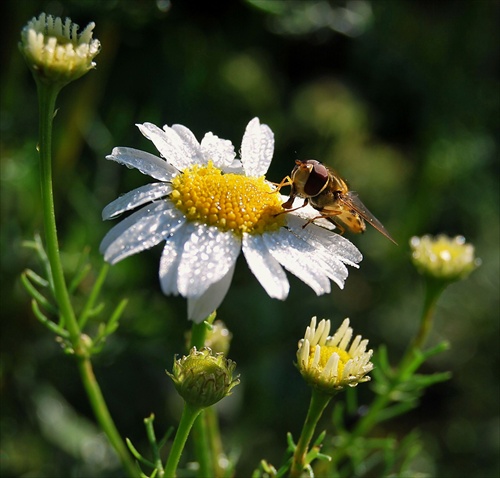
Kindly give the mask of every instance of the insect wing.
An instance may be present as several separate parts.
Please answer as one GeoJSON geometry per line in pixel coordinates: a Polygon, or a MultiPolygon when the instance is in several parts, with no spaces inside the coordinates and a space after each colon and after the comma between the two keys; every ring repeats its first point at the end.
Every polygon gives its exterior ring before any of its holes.
{"type": "Polygon", "coordinates": [[[356,193],[351,191],[346,194],[342,195],[338,200],[347,207],[352,209],[356,212],[366,221],[387,238],[395,244],[397,245],[396,241],[392,237],[383,225],[366,207],[361,201],[356,193]]]}

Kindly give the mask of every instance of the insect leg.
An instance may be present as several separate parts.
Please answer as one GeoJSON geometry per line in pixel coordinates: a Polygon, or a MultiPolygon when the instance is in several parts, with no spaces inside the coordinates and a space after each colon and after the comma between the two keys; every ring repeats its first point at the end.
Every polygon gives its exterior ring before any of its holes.
{"type": "Polygon", "coordinates": [[[291,176],[287,176],[279,183],[270,182],[275,186],[276,186],[276,189],[271,192],[274,193],[279,192],[282,187],[291,186],[292,186],[293,183],[291,178],[289,177],[291,176]]]}
{"type": "Polygon", "coordinates": [[[339,224],[337,223],[333,217],[338,215],[341,214],[341,211],[332,211],[325,215],[320,215],[310,219],[301,227],[304,228],[318,219],[325,219],[331,222],[335,227],[339,229],[339,234],[341,235],[345,232],[345,228],[344,228],[339,224]]]}
{"type": "Polygon", "coordinates": [[[284,204],[283,202],[282,206],[285,210],[278,213],[273,216],[275,217],[279,215],[291,212],[298,210],[304,207],[308,204],[308,199],[306,198],[301,206],[291,209],[290,208],[295,198],[295,195],[292,195],[284,204]]]}

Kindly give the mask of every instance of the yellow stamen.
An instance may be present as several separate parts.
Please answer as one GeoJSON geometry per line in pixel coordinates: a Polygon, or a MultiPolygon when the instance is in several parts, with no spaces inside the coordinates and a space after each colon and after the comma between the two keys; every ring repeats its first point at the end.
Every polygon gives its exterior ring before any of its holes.
{"type": "MultiPolygon", "coordinates": [[[[337,369],[337,382],[339,382],[342,378],[344,367],[347,362],[352,358],[345,350],[337,347],[324,345],[320,347],[320,354],[319,363],[317,367],[317,371],[321,376],[329,360],[333,353],[338,353],[339,359],[337,369]]],[[[311,348],[309,356],[308,367],[312,371],[314,367],[313,364],[315,353],[315,348],[311,348]]]]}
{"type": "Polygon", "coordinates": [[[239,235],[244,233],[261,234],[266,231],[276,230],[284,224],[285,218],[283,214],[276,215],[283,211],[279,194],[270,194],[273,190],[263,177],[257,178],[228,173],[224,174],[210,162],[207,166],[196,165],[186,169],[172,180],[173,189],[170,198],[179,209],[192,221],[202,222],[239,235]]]}

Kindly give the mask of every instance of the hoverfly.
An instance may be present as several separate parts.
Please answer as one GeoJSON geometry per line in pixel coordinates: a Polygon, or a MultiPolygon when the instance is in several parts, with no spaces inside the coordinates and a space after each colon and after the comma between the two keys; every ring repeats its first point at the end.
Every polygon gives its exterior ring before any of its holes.
{"type": "Polygon", "coordinates": [[[387,238],[397,244],[382,224],[363,204],[355,192],[349,191],[347,184],[336,172],[316,160],[296,160],[296,165],[290,174],[278,185],[278,189],[284,186],[291,186],[290,198],[281,206],[285,209],[291,209],[295,198],[299,197],[304,198],[304,203],[298,209],[309,204],[321,214],[308,221],[303,227],[317,219],[323,218],[328,220],[338,227],[342,234],[346,228],[354,233],[362,233],[366,230],[365,220],[387,238]]]}

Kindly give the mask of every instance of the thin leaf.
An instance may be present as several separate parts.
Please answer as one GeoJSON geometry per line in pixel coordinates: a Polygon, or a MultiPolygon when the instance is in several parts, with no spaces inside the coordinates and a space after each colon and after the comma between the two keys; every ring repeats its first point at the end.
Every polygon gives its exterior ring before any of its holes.
{"type": "Polygon", "coordinates": [[[32,299],[32,309],[34,313],[38,320],[50,330],[59,336],[65,338],[69,338],[69,332],[62,328],[58,325],[47,318],[41,311],[38,306],[37,300],[32,299]]]}
{"type": "Polygon", "coordinates": [[[27,291],[35,301],[43,306],[47,310],[53,314],[56,315],[58,312],[57,308],[53,305],[33,286],[27,273],[27,270],[21,274],[21,281],[27,291]]]}
{"type": "Polygon", "coordinates": [[[34,238],[35,246],[34,248],[45,270],[46,276],[48,281],[50,285],[50,288],[53,294],[55,294],[54,281],[53,283],[52,269],[48,257],[44,248],[42,240],[39,234],[37,233],[34,238]]]}
{"type": "Polygon", "coordinates": [[[313,445],[313,447],[321,447],[322,445],[322,443],[326,435],[326,430],[322,431],[316,440],[313,445]]]}
{"type": "Polygon", "coordinates": [[[94,307],[106,277],[107,273],[109,269],[109,264],[104,263],[93,286],[91,291],[85,304],[78,320],[81,329],[83,329],[87,321],[91,315],[91,312],[94,307]]]}
{"type": "Polygon", "coordinates": [[[87,263],[87,264],[82,265],[76,272],[68,287],[68,289],[70,293],[74,293],[78,287],[82,282],[91,270],[92,269],[91,265],[87,263]]]}
{"type": "Polygon", "coordinates": [[[297,445],[296,445],[290,432],[287,433],[287,438],[288,450],[294,452],[297,445]]]}
{"type": "Polygon", "coordinates": [[[109,321],[108,320],[107,329],[107,333],[108,335],[117,328],[119,319],[120,319],[123,312],[125,308],[128,303],[128,299],[122,299],[118,305],[113,312],[109,321]]]}
{"type": "Polygon", "coordinates": [[[398,402],[398,403],[388,407],[378,413],[377,417],[377,423],[381,423],[403,414],[414,408],[418,405],[418,401],[416,400],[410,400],[402,402],[398,402]]]}
{"type": "Polygon", "coordinates": [[[169,427],[162,438],[158,443],[159,450],[163,448],[175,429],[172,425],[171,427],[169,427]]]}
{"type": "Polygon", "coordinates": [[[91,265],[88,262],[90,247],[86,246],[81,253],[78,258],[79,259],[75,270],[74,276],[68,288],[71,294],[76,290],[79,285],[91,269],[91,265]]]}
{"type": "Polygon", "coordinates": [[[151,414],[150,416],[144,419],[144,422],[148,439],[153,453],[154,461],[155,465],[155,469],[157,469],[163,473],[163,468],[160,455],[160,450],[158,445],[156,439],[154,428],[154,414],[151,414]]]}
{"type": "Polygon", "coordinates": [[[48,287],[49,285],[48,281],[42,277],[32,270],[31,269],[27,269],[26,268],[25,273],[32,282],[40,286],[41,287],[48,287]]]}
{"type": "Polygon", "coordinates": [[[127,446],[132,454],[137,460],[145,465],[150,467],[155,470],[155,465],[151,462],[143,457],[142,456],[136,449],[133,445],[129,438],[125,438],[127,446]]]}

